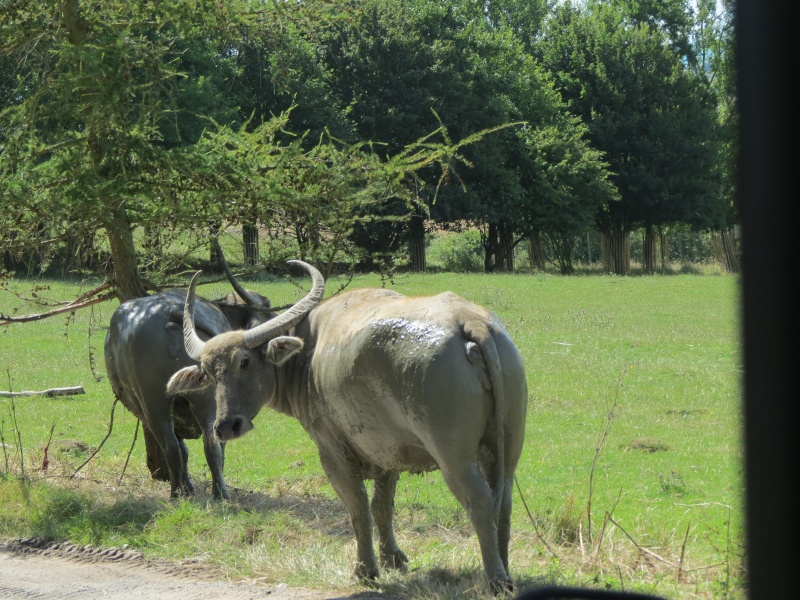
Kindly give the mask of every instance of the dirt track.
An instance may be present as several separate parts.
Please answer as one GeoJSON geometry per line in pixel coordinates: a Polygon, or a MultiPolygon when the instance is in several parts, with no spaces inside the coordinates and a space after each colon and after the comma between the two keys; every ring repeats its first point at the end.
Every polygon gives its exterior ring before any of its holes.
{"type": "Polygon", "coordinates": [[[286,586],[243,582],[235,583],[215,580],[198,564],[145,561],[139,553],[115,549],[96,549],[65,544],[49,544],[28,540],[21,542],[0,543],[0,599],[53,599],[166,600],[252,600],[269,598],[275,600],[331,600],[339,598],[386,598],[378,593],[363,593],[347,595],[286,586]]]}

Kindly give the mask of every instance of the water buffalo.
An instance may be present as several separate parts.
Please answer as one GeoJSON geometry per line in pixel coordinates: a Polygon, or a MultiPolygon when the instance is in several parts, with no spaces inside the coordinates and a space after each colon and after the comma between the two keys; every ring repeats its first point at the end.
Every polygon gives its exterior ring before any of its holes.
{"type": "Polygon", "coordinates": [[[450,292],[430,297],[406,297],[386,289],[364,289],[344,293],[320,303],[324,286],[322,275],[311,265],[292,260],[312,274],[313,286],[306,299],[279,317],[247,331],[226,332],[204,341],[194,327],[194,291],[199,271],[191,281],[185,307],[184,334],[187,353],[201,364],[183,368],[170,379],[167,390],[177,395],[214,388],[217,407],[215,433],[220,440],[231,440],[253,429],[253,419],[264,405],[297,418],[316,444],[327,477],[350,514],[357,543],[357,577],[369,580],[378,576],[378,566],[372,544],[372,518],[377,526],[382,566],[404,569],[408,559],[396,543],[393,531],[393,501],[399,473],[440,469],[447,485],[468,514],[479,541],[485,572],[495,589],[511,589],[508,562],[513,477],[523,445],[527,398],[526,380],[521,356],[495,314],[450,292]],[[363,480],[374,479],[371,509],[363,480]]]}
{"type": "MultiPolygon", "coordinates": [[[[104,350],[106,369],[114,393],[121,403],[143,423],[156,441],[164,456],[168,469],[172,497],[192,495],[195,490],[187,472],[188,451],[184,440],[202,437],[205,456],[211,473],[214,498],[230,498],[223,476],[224,446],[212,433],[216,410],[213,392],[206,391],[168,396],[166,392],[167,380],[180,368],[195,364],[184,349],[182,327],[186,290],[167,290],[155,295],[123,302],[112,315],[106,336],[104,350]]],[[[217,244],[220,261],[236,292],[214,301],[199,299],[197,303],[197,330],[204,339],[229,331],[251,327],[275,316],[266,297],[243,289],[230,270],[221,250],[217,244]]]]}

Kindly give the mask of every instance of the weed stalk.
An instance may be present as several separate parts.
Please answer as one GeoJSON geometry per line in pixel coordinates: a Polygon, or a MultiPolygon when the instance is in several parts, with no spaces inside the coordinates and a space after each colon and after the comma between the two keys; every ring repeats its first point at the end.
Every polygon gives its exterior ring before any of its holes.
{"type": "Polygon", "coordinates": [[[130,459],[137,440],[139,430],[141,422],[137,418],[136,427],[134,433],[133,439],[122,470],[119,480],[119,484],[121,484],[130,459]]]}
{"type": "Polygon", "coordinates": [[[604,428],[597,443],[589,475],[589,487],[587,505],[587,531],[589,543],[592,544],[592,505],[594,486],[594,478],[595,472],[599,458],[605,444],[619,405],[619,398],[621,390],[624,385],[624,379],[628,369],[623,369],[618,379],[612,404],[607,414],[604,428]]]}
{"type": "Polygon", "coordinates": [[[11,400],[11,406],[12,426],[17,439],[17,451],[19,455],[20,465],[20,475],[23,480],[26,478],[24,459],[24,450],[21,433],[18,425],[16,413],[16,406],[13,397],[11,400]]]}
{"type": "Polygon", "coordinates": [[[110,436],[113,430],[115,409],[118,402],[118,398],[115,398],[111,411],[109,425],[107,433],[99,445],[89,457],[78,467],[70,478],[74,478],[82,468],[92,460],[99,452],[110,436]]]}
{"type": "MultiPolygon", "coordinates": [[[[10,408],[12,422],[12,426],[17,442],[17,451],[19,455],[20,463],[20,468],[21,478],[24,480],[26,476],[24,464],[24,451],[21,434],[16,417],[16,406],[12,395],[11,399],[10,408]]],[[[7,373],[9,392],[12,392],[12,379],[10,373],[10,369],[7,369],[7,373]]]]}
{"type": "Polygon", "coordinates": [[[95,351],[96,349],[92,342],[93,336],[97,329],[95,318],[94,308],[92,305],[89,315],[89,321],[87,335],[87,341],[89,365],[91,373],[96,382],[101,382],[104,377],[97,368],[97,362],[95,356],[95,351]]]}
{"type": "Polygon", "coordinates": [[[9,459],[6,447],[4,433],[5,419],[0,420],[0,445],[2,446],[4,459],[5,468],[2,474],[2,478],[5,479],[9,473],[9,459]]]}
{"type": "Polygon", "coordinates": [[[520,486],[518,480],[515,475],[514,479],[522,502],[529,519],[537,535],[542,542],[550,553],[558,560],[558,556],[548,544],[544,538],[538,530],[536,524],[530,511],[520,486]]]}
{"type": "Polygon", "coordinates": [[[43,453],[43,457],[41,467],[42,472],[46,472],[49,466],[49,451],[56,424],[53,420],[50,430],[48,439],[44,447],[43,453]]]}

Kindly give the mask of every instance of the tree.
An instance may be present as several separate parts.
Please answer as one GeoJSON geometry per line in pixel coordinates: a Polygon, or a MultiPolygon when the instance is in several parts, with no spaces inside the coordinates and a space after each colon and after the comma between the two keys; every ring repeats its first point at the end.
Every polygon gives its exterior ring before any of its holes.
{"type": "Polygon", "coordinates": [[[594,225],[597,213],[619,198],[617,190],[610,181],[611,174],[599,151],[593,149],[585,138],[586,126],[573,117],[570,127],[562,126],[526,131],[529,153],[534,163],[531,179],[527,186],[528,192],[535,200],[526,204],[521,214],[529,240],[529,247],[538,258],[537,268],[544,268],[539,236],[543,235],[548,238],[555,253],[555,259],[562,274],[574,273],[573,258],[574,247],[578,238],[594,225]]]}
{"type": "MultiPolygon", "coordinates": [[[[522,214],[539,214],[530,206],[540,202],[533,189],[549,176],[536,171],[544,166],[540,158],[548,150],[535,147],[548,130],[559,131],[565,144],[570,135],[576,136],[570,155],[580,162],[578,155],[586,146],[576,142],[585,133],[574,126],[545,73],[527,52],[518,32],[529,32],[536,27],[544,5],[539,3],[494,2],[485,4],[459,0],[449,2],[374,0],[362,3],[359,18],[326,41],[325,59],[333,75],[332,84],[356,125],[359,138],[384,141],[389,153],[419,137],[441,121],[456,140],[490,128],[497,131],[463,150],[467,166],[450,171],[456,185],[437,189],[438,172],[419,173],[429,192],[420,192],[425,204],[409,221],[399,220],[390,231],[384,221],[382,233],[370,224],[359,238],[381,254],[390,253],[402,240],[410,243],[412,262],[418,269],[424,267],[424,220],[428,217],[445,227],[471,223],[482,228],[486,269],[513,269],[513,247],[538,225],[520,218],[522,214]],[[516,126],[499,129],[514,122],[516,126]]],[[[569,169],[548,172],[553,185],[563,185],[555,179],[569,169]]],[[[582,196],[571,196],[571,202],[584,202],[582,196]]]]}
{"type": "MultiPolygon", "coordinates": [[[[11,260],[28,252],[39,253],[42,269],[75,240],[108,241],[109,285],[120,302],[146,294],[187,261],[187,252],[206,243],[210,232],[231,223],[275,222],[310,232],[302,257],[330,268],[356,223],[375,218],[373,207],[390,199],[412,204],[415,172],[458,161],[459,146],[445,137],[428,137],[423,145],[413,142],[388,157],[374,154],[367,143],[343,144],[328,136],[313,141],[288,129],[294,105],[269,115],[239,112],[242,101],[258,97],[237,76],[248,64],[239,51],[242,40],[262,40],[280,18],[294,24],[305,11],[314,11],[322,2],[272,9],[244,0],[198,6],[191,0],[170,0],[142,5],[112,0],[87,8],[76,0],[66,0],[55,8],[28,0],[5,5],[0,20],[0,64],[11,69],[0,74],[0,93],[6,102],[0,116],[0,251],[11,260]],[[170,256],[163,249],[179,239],[182,247],[170,256]]],[[[155,470],[164,462],[149,455],[155,470]]]]}
{"type": "Polygon", "coordinates": [[[645,25],[651,30],[663,32],[665,36],[665,42],[676,55],[685,60],[691,65],[695,65],[696,53],[691,40],[694,21],[692,11],[691,4],[685,0],[609,0],[589,0],[587,4],[591,7],[600,8],[605,4],[610,4],[614,11],[623,14],[627,23],[645,25]]]}
{"type": "MultiPolygon", "coordinates": [[[[367,144],[339,143],[320,122],[338,114],[325,88],[324,71],[309,58],[313,53],[298,31],[298,12],[320,9],[321,1],[272,13],[252,10],[247,1],[218,4],[201,11],[191,10],[191,0],[175,0],[144,6],[120,2],[103,3],[97,10],[83,11],[77,0],[66,0],[62,8],[48,9],[33,2],[13,4],[2,21],[3,61],[14,68],[0,90],[10,102],[0,115],[2,199],[6,209],[0,217],[0,249],[12,257],[31,250],[41,253],[43,268],[75,238],[108,243],[112,284],[121,300],[143,295],[186,261],[187,252],[165,255],[162,250],[178,237],[190,249],[207,243],[208,233],[230,223],[253,225],[261,223],[308,232],[307,224],[323,227],[329,221],[312,218],[321,202],[331,203],[352,196],[360,199],[325,213],[347,231],[368,212],[365,188],[376,202],[395,196],[416,167],[411,160],[392,160],[376,165],[367,144]],[[303,66],[290,78],[277,66],[303,66]],[[271,22],[282,21],[284,36],[275,36],[271,22]],[[283,93],[264,97],[270,81],[283,93]],[[333,197],[317,198],[318,189],[337,190],[333,197]],[[253,66],[263,59],[276,67],[260,71],[253,66]],[[312,111],[292,103],[298,96],[308,101],[312,111]]],[[[319,247],[305,257],[329,263],[342,246],[322,234],[319,247]]],[[[446,159],[438,139],[424,148],[415,146],[419,153],[417,161],[433,169],[432,155],[446,159]]],[[[338,115],[339,131],[347,131],[347,120],[338,115]]]]}
{"type": "MultiPolygon", "coordinates": [[[[100,231],[107,238],[110,254],[111,282],[120,301],[145,295],[147,285],[142,277],[133,234],[136,226],[161,233],[167,230],[196,230],[196,217],[215,212],[203,200],[218,200],[202,186],[215,181],[217,191],[226,187],[210,158],[186,152],[186,146],[202,138],[202,122],[232,116],[231,105],[220,104],[218,89],[177,69],[178,62],[190,63],[184,56],[205,57],[202,31],[223,27],[232,13],[186,10],[186,2],[171,2],[148,6],[110,1],[87,10],[76,0],[67,0],[55,8],[25,1],[5,6],[0,30],[3,62],[10,67],[14,88],[4,94],[9,101],[0,115],[0,175],[4,210],[0,217],[0,245],[10,256],[27,250],[40,252],[43,267],[64,245],[76,239],[93,241],[100,231]],[[214,112],[196,112],[214,106],[214,112]]],[[[144,430],[151,473],[166,472],[163,459],[149,431],[144,430]]]]}
{"type": "Polygon", "coordinates": [[[146,294],[146,284],[141,278],[134,240],[134,226],[162,225],[165,221],[186,220],[197,208],[177,201],[184,191],[197,184],[197,178],[187,170],[171,139],[185,132],[168,124],[187,121],[176,100],[181,91],[191,93],[192,86],[182,86],[183,74],[175,69],[180,53],[188,46],[198,47],[201,27],[209,27],[226,15],[205,13],[206,21],[176,21],[182,7],[180,1],[145,7],[109,1],[96,10],[84,10],[77,0],[68,0],[53,9],[31,2],[15,3],[3,18],[4,57],[13,65],[18,84],[8,107],[2,113],[3,134],[2,167],[4,205],[10,209],[3,215],[3,245],[9,248],[40,248],[46,263],[60,248],[57,242],[77,235],[90,239],[100,230],[109,242],[113,283],[121,300],[146,294]],[[46,248],[29,234],[42,226],[51,245],[46,248]]]}
{"type": "Polygon", "coordinates": [[[718,122],[722,132],[721,181],[719,194],[727,205],[719,220],[711,225],[718,262],[732,272],[739,272],[740,252],[734,230],[735,224],[740,222],[737,205],[734,201],[738,150],[738,105],[736,91],[736,71],[734,60],[733,0],[718,2],[714,0],[700,0],[697,5],[692,44],[697,58],[694,62],[695,68],[704,77],[711,92],[717,99],[718,122]]]}
{"type": "Polygon", "coordinates": [[[522,42],[527,53],[531,52],[546,16],[553,10],[556,0],[488,0],[479,4],[487,19],[493,29],[506,29],[512,31],[515,37],[522,42]]]}
{"type": "MultiPolygon", "coordinates": [[[[584,6],[567,3],[560,5],[546,27],[545,34],[538,48],[542,61],[555,75],[559,89],[573,112],[587,124],[591,142],[604,156],[614,174],[612,181],[619,190],[620,201],[609,204],[597,213],[597,224],[603,235],[604,260],[608,269],[621,274],[629,271],[629,234],[639,226],[651,233],[662,226],[678,222],[706,224],[717,218],[720,208],[719,185],[720,179],[719,162],[720,138],[716,118],[716,104],[704,81],[686,66],[673,46],[683,48],[683,42],[673,44],[665,31],[648,23],[641,11],[627,12],[611,3],[591,2],[584,6]]],[[[662,19],[649,19],[657,26],[662,19]]]]}
{"type": "MultiPolygon", "coordinates": [[[[458,107],[456,100],[466,92],[463,73],[467,72],[463,57],[453,40],[453,32],[460,28],[458,16],[446,5],[420,1],[408,3],[391,0],[372,0],[362,3],[358,18],[323,40],[326,64],[333,75],[332,84],[343,106],[348,106],[358,139],[380,141],[379,151],[391,154],[439,126],[441,120],[455,136],[465,136],[482,129],[489,121],[475,125],[452,118],[458,107]]],[[[424,268],[424,220],[434,208],[433,192],[437,187],[439,174],[432,171],[419,173],[419,181],[426,187],[419,192],[421,203],[410,219],[410,229],[396,206],[381,206],[382,213],[395,217],[393,222],[365,223],[355,233],[354,241],[363,245],[368,254],[385,257],[397,251],[402,244],[409,242],[416,267],[424,268]]]]}

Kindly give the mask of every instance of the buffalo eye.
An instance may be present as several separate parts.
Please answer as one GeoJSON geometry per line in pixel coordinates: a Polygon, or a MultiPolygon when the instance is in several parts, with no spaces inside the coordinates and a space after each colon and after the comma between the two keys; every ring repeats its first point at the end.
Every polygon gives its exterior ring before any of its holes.
{"type": "Polygon", "coordinates": [[[249,362],[249,355],[245,355],[241,357],[240,362],[240,368],[245,370],[248,366],[249,362]]]}

